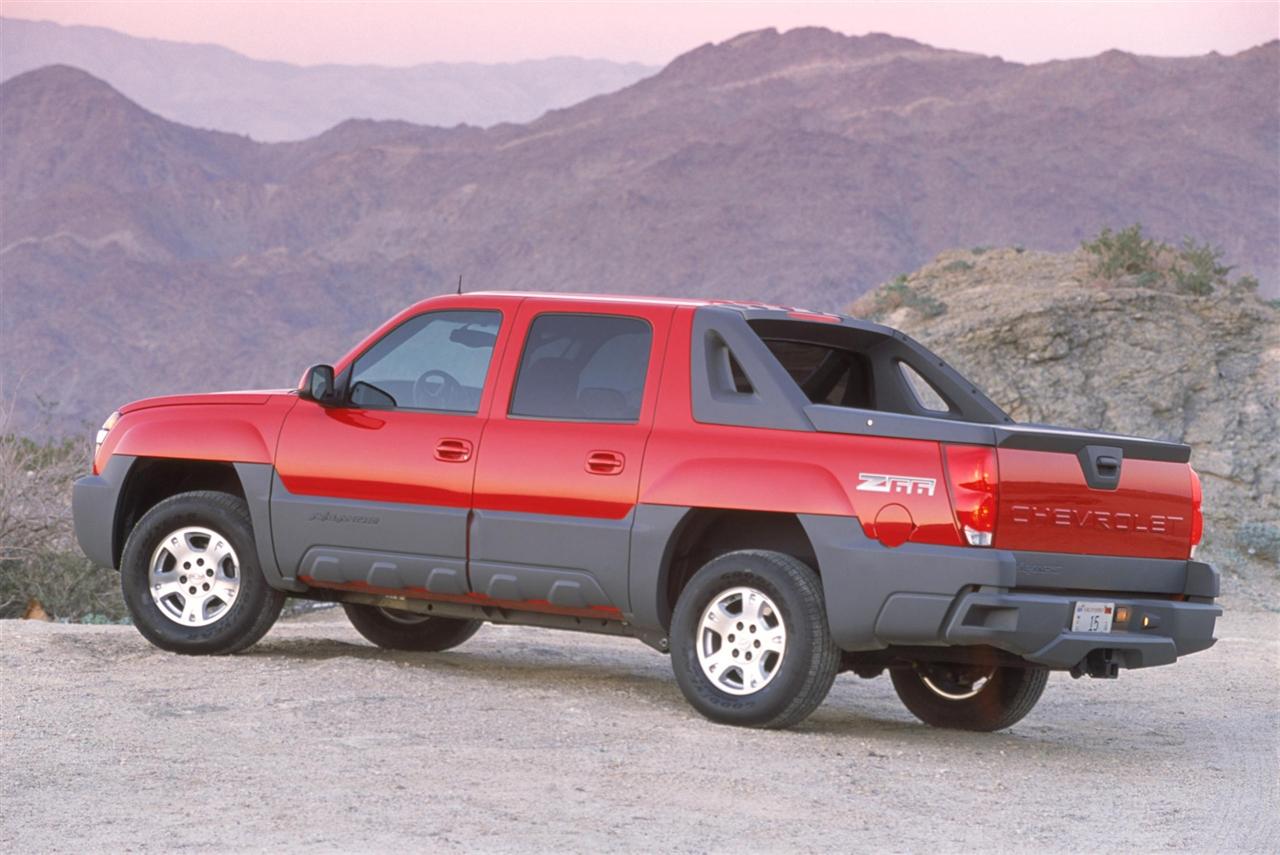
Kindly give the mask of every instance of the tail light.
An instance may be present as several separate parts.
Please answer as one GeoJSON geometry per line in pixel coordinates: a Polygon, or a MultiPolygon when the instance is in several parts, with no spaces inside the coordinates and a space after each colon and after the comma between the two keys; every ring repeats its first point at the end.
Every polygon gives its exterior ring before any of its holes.
{"type": "Polygon", "coordinates": [[[1191,479],[1191,489],[1192,509],[1190,543],[1190,556],[1194,557],[1195,549],[1202,539],[1203,533],[1202,490],[1201,480],[1194,469],[1190,469],[1191,479]]]}
{"type": "Polygon", "coordinates": [[[951,492],[952,503],[957,523],[967,543],[974,546],[988,546],[992,544],[995,529],[998,487],[997,451],[991,447],[944,445],[944,451],[951,492]]]}

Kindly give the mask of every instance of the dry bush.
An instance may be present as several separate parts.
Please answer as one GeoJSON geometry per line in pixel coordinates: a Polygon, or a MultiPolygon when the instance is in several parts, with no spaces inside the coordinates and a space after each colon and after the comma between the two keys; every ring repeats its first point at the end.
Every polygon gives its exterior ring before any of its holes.
{"type": "Polygon", "coordinates": [[[0,617],[21,617],[33,598],[54,618],[74,620],[118,620],[125,616],[116,574],[93,566],[81,553],[75,541],[70,508],[72,482],[88,469],[90,449],[87,439],[42,444],[11,434],[8,429],[13,409],[11,404],[0,405],[0,617]]]}

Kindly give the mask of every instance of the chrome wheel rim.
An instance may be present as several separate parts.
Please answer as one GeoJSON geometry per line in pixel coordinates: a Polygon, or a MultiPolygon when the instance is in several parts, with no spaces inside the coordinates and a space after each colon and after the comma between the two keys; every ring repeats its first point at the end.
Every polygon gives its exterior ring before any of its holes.
{"type": "Polygon", "coordinates": [[[945,699],[958,701],[970,699],[982,692],[994,674],[994,668],[978,676],[970,682],[963,682],[955,676],[927,671],[920,671],[919,675],[924,685],[937,695],[945,699]]]}
{"type": "Polygon", "coordinates": [[[191,526],[178,529],[165,536],[153,552],[149,567],[149,590],[154,603],[170,621],[188,627],[198,627],[213,624],[228,614],[239,592],[241,581],[241,568],[237,554],[227,539],[212,529],[200,526],[191,526]]]}
{"type": "Polygon", "coordinates": [[[703,612],[698,628],[697,655],[703,674],[718,689],[732,695],[748,695],[763,690],[778,674],[786,651],[787,633],[780,611],[771,599],[760,590],[740,585],[717,595],[703,612]]]}

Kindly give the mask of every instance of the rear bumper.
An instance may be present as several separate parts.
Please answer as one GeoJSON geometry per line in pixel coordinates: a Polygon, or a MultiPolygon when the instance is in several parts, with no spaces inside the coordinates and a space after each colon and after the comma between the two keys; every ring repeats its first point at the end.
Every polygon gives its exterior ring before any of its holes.
{"type": "MultiPolygon", "coordinates": [[[[1017,655],[1031,662],[1057,669],[1073,669],[1095,652],[1105,652],[1121,668],[1138,668],[1170,664],[1180,657],[1212,647],[1215,623],[1222,610],[1216,604],[1093,593],[1067,594],[1024,593],[1016,589],[1006,592],[970,592],[955,598],[941,597],[938,603],[946,612],[934,642],[949,645],[988,645],[1017,655]],[[1074,604],[1080,600],[1105,601],[1128,607],[1130,616],[1125,625],[1115,624],[1109,633],[1071,632],[1074,604]]],[[[907,595],[895,595],[886,603],[876,627],[878,636],[888,644],[920,632],[909,620],[895,622],[895,615],[903,614],[894,601],[907,595]]]]}
{"type": "Polygon", "coordinates": [[[891,549],[865,537],[856,522],[846,517],[802,517],[820,563],[830,627],[837,644],[846,651],[866,651],[895,646],[991,646],[1050,668],[1071,669],[1098,652],[1123,669],[1162,665],[1212,646],[1215,623],[1223,610],[1212,601],[1219,591],[1219,572],[1208,564],[1194,561],[1016,552],[1005,550],[907,544],[891,549]],[[1075,602],[1104,601],[1130,608],[1128,622],[1114,625],[1111,633],[1080,633],[1071,631],[1075,602]]]}

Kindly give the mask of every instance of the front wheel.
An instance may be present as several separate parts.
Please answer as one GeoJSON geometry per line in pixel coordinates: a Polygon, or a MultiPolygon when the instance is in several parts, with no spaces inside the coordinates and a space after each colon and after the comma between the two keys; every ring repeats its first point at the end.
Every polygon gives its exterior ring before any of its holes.
{"type": "Polygon", "coordinates": [[[482,621],[423,615],[409,611],[362,604],[344,603],[343,607],[354,628],[365,638],[380,647],[393,650],[439,652],[458,646],[473,636],[482,625],[482,621]]]}
{"type": "Polygon", "coordinates": [[[172,652],[188,654],[228,654],[244,649],[259,640],[271,628],[285,602],[285,594],[269,586],[260,570],[249,512],[243,499],[221,492],[195,491],[179,494],[158,503],[141,518],[127,538],[120,565],[122,596],[139,632],[156,646],[172,652]]]}
{"type": "Polygon", "coordinates": [[[715,722],[762,728],[785,728],[800,722],[818,707],[829,692],[840,663],[840,654],[829,633],[820,581],[816,573],[800,560],[785,554],[761,551],[738,551],[719,556],[700,569],[682,591],[673,614],[670,636],[673,667],[678,684],[692,707],[715,722]]]}
{"type": "Polygon", "coordinates": [[[1040,667],[1005,667],[918,663],[910,667],[896,668],[891,671],[891,679],[897,694],[909,711],[926,724],[938,727],[988,732],[1010,727],[1027,715],[1039,700],[1047,684],[1048,670],[1040,667]]]}

